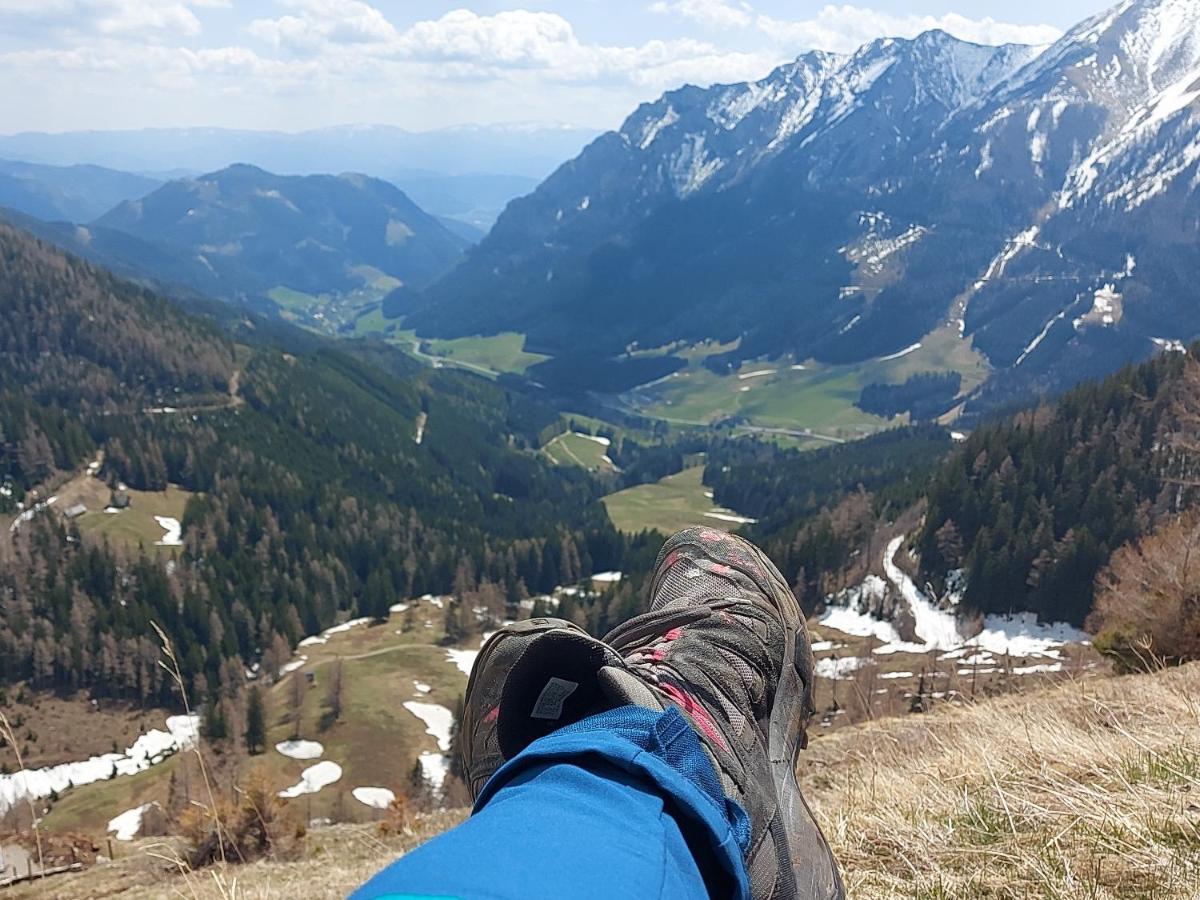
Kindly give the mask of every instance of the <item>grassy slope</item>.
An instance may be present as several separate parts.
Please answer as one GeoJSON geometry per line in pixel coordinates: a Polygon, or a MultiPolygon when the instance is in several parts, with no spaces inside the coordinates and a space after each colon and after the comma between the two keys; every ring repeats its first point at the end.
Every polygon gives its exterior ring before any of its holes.
{"type": "MultiPolygon", "coordinates": [[[[118,513],[105,513],[102,508],[91,508],[77,520],[80,531],[99,538],[105,536],[114,543],[121,543],[133,550],[142,545],[148,549],[155,547],[155,542],[163,538],[165,531],[155,520],[155,516],[169,517],[182,521],[185,507],[192,493],[174,486],[169,486],[165,492],[148,492],[129,490],[130,507],[118,513]]],[[[169,547],[156,549],[171,551],[169,547]]]]}
{"type": "MultiPolygon", "coordinates": [[[[863,900],[890,898],[1092,898],[1098,900],[1121,898],[1193,898],[1200,889],[1200,833],[1195,798],[1200,784],[1200,664],[1177,670],[1138,677],[1088,679],[963,707],[942,707],[931,714],[872,722],[817,739],[802,757],[801,783],[841,861],[850,896],[863,900]]],[[[199,898],[279,896],[340,897],[409,846],[453,824],[461,812],[419,822],[412,836],[381,841],[371,826],[344,826],[312,834],[309,857],[297,862],[259,863],[226,873],[226,884],[236,876],[237,890],[223,894],[208,874],[183,879],[145,855],[126,858],[111,866],[13,890],[12,897],[79,897],[124,891],[123,898],[157,897],[174,891],[199,898]]]]}
{"type": "MultiPolygon", "coordinates": [[[[435,644],[442,634],[442,610],[424,603],[418,607],[415,630],[399,634],[404,616],[395,613],[387,623],[373,627],[361,626],[331,637],[328,643],[299,650],[308,660],[299,671],[315,673],[316,684],[305,689],[301,717],[301,737],[323,743],[324,757],[343,766],[343,779],[318,793],[291,801],[302,820],[330,816],[341,792],[344,815],[351,820],[373,821],[377,814],[350,797],[351,789],[362,786],[404,788],[418,753],[437,751],[436,740],[426,733],[424,723],[400,705],[408,699],[454,708],[457,697],[465,690],[466,677],[447,657],[445,649],[435,644]],[[324,723],[326,687],[331,666],[339,656],[343,661],[343,714],[339,723],[324,723]],[[417,692],[413,684],[418,680],[432,688],[428,693],[417,692]]],[[[66,792],[46,817],[46,828],[80,830],[96,838],[104,836],[108,821],[118,813],[153,799],[165,804],[171,769],[170,761],[131,778],[93,784],[66,792]]],[[[297,783],[303,770],[318,761],[291,760],[275,751],[274,745],[291,737],[289,677],[283,679],[268,691],[269,730],[266,752],[249,760],[248,765],[260,769],[274,788],[282,789],[297,783]]],[[[232,722],[231,727],[240,729],[244,723],[232,722]]]]}
{"type": "Polygon", "coordinates": [[[792,369],[793,360],[748,361],[733,375],[719,376],[695,363],[656,385],[633,393],[634,404],[648,415],[684,422],[708,423],[732,415],[746,416],[752,424],[768,427],[805,428],[840,437],[857,437],[895,424],[857,409],[854,405],[863,387],[873,382],[900,383],[914,373],[929,371],[958,371],[963,374],[963,391],[976,387],[986,375],[986,364],[958,336],[953,326],[941,328],[925,338],[920,349],[899,359],[870,361],[852,366],[830,366],[806,361],[804,369],[792,369]],[[765,370],[774,370],[773,374],[750,378],[738,377],[765,370]]]}
{"type": "Polygon", "coordinates": [[[696,466],[664,478],[656,483],[635,486],[605,497],[604,502],[614,524],[619,530],[631,533],[653,528],[668,534],[694,524],[706,524],[716,528],[731,529],[735,524],[705,517],[704,513],[714,510],[714,504],[702,482],[704,466],[696,466]]]}
{"type": "Polygon", "coordinates": [[[568,432],[557,436],[543,447],[543,451],[556,465],[577,465],[592,471],[612,471],[613,465],[607,457],[608,448],[598,441],[576,432],[568,432]]]}

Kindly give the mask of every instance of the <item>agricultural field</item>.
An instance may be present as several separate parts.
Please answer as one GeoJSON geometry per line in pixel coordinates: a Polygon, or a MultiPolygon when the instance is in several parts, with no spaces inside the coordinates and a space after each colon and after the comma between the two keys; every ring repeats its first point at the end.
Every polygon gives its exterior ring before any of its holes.
{"type": "Polygon", "coordinates": [[[428,341],[428,352],[451,362],[463,363],[501,373],[522,374],[531,366],[548,358],[541,354],[526,352],[524,348],[525,335],[513,332],[507,332],[495,335],[467,337],[449,340],[433,339],[428,341]]]}
{"type": "Polygon", "coordinates": [[[510,332],[487,336],[476,336],[452,339],[420,339],[413,329],[403,329],[401,319],[384,318],[380,305],[358,315],[354,322],[353,332],[355,337],[381,336],[427,364],[458,366],[491,377],[504,373],[522,374],[531,366],[549,357],[524,351],[524,334],[510,332]]]}
{"type": "Polygon", "coordinates": [[[349,291],[314,295],[280,285],[267,291],[267,296],[281,308],[283,317],[307,328],[327,334],[336,334],[348,329],[359,335],[385,330],[387,323],[382,317],[379,304],[382,299],[402,284],[399,280],[375,268],[363,265],[354,268],[353,273],[362,280],[362,285],[349,291]]]}

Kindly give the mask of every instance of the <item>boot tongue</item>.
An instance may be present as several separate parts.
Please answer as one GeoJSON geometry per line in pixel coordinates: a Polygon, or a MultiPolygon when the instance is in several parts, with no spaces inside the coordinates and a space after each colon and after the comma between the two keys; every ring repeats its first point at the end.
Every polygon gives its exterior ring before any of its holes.
{"type": "Polygon", "coordinates": [[[598,676],[603,667],[621,664],[620,658],[607,646],[586,634],[556,631],[541,636],[532,641],[510,671],[501,694],[496,727],[501,751],[509,760],[535,740],[587,716],[617,705],[607,697],[598,676]]]}
{"type": "Polygon", "coordinates": [[[611,707],[634,705],[662,712],[665,707],[655,692],[635,675],[626,668],[608,664],[600,669],[597,676],[601,691],[611,702],[611,707]]]}

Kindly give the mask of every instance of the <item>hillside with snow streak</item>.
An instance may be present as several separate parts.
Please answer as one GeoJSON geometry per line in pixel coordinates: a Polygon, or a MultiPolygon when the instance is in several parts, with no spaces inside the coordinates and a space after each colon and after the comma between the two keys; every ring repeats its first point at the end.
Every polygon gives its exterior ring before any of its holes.
{"type": "Polygon", "coordinates": [[[154,729],[142,735],[123,753],[109,753],[72,763],[0,775],[0,817],[18,803],[62,793],[70,789],[100,781],[136,774],[160,763],[178,751],[192,746],[199,732],[199,716],[178,715],[166,718],[165,730],[154,729]]]}

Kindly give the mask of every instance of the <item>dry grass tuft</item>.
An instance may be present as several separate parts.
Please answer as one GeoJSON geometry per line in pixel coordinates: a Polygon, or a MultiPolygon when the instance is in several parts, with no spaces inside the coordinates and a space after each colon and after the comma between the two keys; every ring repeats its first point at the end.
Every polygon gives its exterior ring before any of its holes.
{"type": "Polygon", "coordinates": [[[964,708],[946,707],[927,715],[883,720],[843,730],[814,742],[806,756],[801,781],[843,866],[852,898],[1191,898],[1200,896],[1200,664],[1148,675],[1080,680],[1033,693],[994,699],[964,708]]]}

